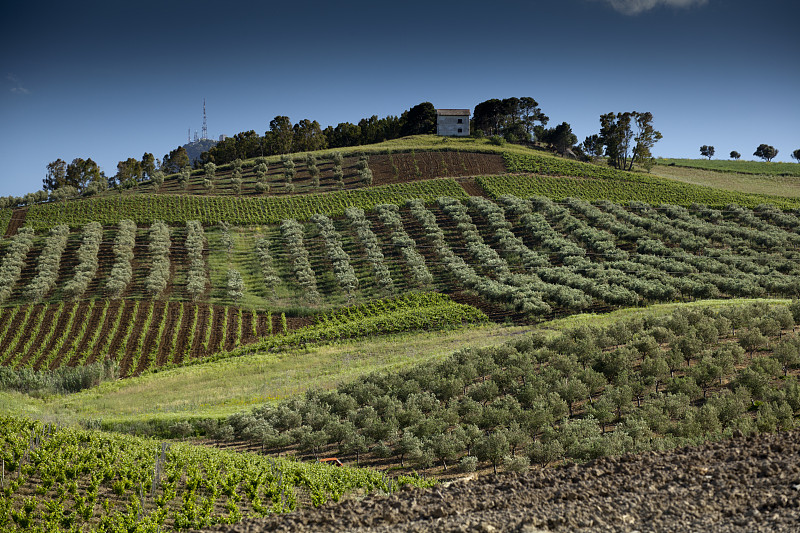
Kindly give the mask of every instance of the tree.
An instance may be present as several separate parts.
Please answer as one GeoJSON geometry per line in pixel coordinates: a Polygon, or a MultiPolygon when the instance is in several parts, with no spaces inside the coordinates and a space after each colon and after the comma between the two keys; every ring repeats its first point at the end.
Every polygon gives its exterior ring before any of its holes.
{"type": "Polygon", "coordinates": [[[59,159],[48,164],[46,168],[47,170],[46,176],[43,180],[43,189],[47,191],[54,191],[66,183],[66,175],[67,163],[59,158],[59,159]]]}
{"type": "Polygon", "coordinates": [[[188,165],[184,165],[186,166],[181,167],[178,177],[179,184],[180,182],[184,188],[187,188],[189,184],[189,180],[191,175],[191,169],[188,165]]]}
{"type": "Polygon", "coordinates": [[[293,151],[311,151],[320,150],[326,148],[327,139],[323,134],[320,125],[316,120],[312,121],[304,118],[293,127],[293,151]]]}
{"type": "Polygon", "coordinates": [[[778,150],[772,146],[765,144],[760,144],[756,150],[753,155],[765,160],[765,161],[769,162],[778,155],[778,150]]]}
{"type": "Polygon", "coordinates": [[[128,158],[127,160],[119,162],[117,166],[117,173],[114,179],[118,185],[124,188],[131,188],[141,181],[142,177],[142,170],[141,163],[134,158],[128,158]]]}
{"type": "Polygon", "coordinates": [[[600,116],[601,125],[600,136],[611,164],[616,168],[627,170],[632,170],[634,163],[645,163],[652,159],[651,149],[654,144],[663,137],[661,133],[655,130],[652,124],[653,118],[652,114],[648,112],[639,113],[635,111],[616,114],[612,112],[600,116]]]}
{"type": "Polygon", "coordinates": [[[233,268],[229,268],[227,275],[227,293],[229,298],[235,301],[240,300],[243,296],[245,287],[242,276],[239,271],[233,268]]]}
{"type": "Polygon", "coordinates": [[[152,179],[154,173],[156,169],[155,159],[153,153],[144,153],[142,157],[141,164],[142,170],[145,178],[152,179]]]}
{"type": "Polygon", "coordinates": [[[795,159],[799,164],[800,162],[800,149],[796,149],[798,150],[793,151],[791,155],[791,157],[795,159]]]}
{"type": "Polygon", "coordinates": [[[395,453],[400,457],[401,467],[405,467],[405,457],[408,456],[413,460],[422,454],[422,442],[410,432],[404,432],[400,439],[395,443],[395,453]]]}
{"type": "Polygon", "coordinates": [[[98,189],[96,192],[100,192],[103,184],[107,183],[106,177],[95,162],[90,158],[85,160],[81,158],[75,158],[67,167],[66,171],[65,184],[75,187],[81,192],[86,191],[90,184],[95,184],[93,188],[98,189]]]}
{"type": "Polygon", "coordinates": [[[334,128],[329,126],[323,132],[327,139],[327,143],[330,148],[336,148],[350,146],[356,146],[362,144],[361,132],[361,128],[355,124],[347,122],[340,123],[334,128]]]}
{"type": "Polygon", "coordinates": [[[155,170],[151,176],[153,185],[156,190],[161,187],[163,183],[165,178],[164,173],[160,170],[155,170]]]}
{"type": "Polygon", "coordinates": [[[436,110],[432,103],[428,102],[423,102],[407,110],[400,116],[401,124],[401,136],[435,133],[437,118],[436,110]]]}
{"type": "Polygon", "coordinates": [[[783,341],[777,345],[774,351],[774,356],[781,364],[784,372],[784,376],[788,375],[788,370],[800,366],[800,346],[794,338],[786,341],[783,341]]]}
{"type": "Polygon", "coordinates": [[[446,433],[442,432],[435,435],[426,442],[426,448],[430,449],[432,453],[442,464],[446,472],[447,469],[447,460],[454,460],[464,448],[464,444],[457,436],[452,433],[446,433]]]}
{"type": "Polygon", "coordinates": [[[567,122],[564,122],[554,128],[543,130],[541,138],[538,140],[552,145],[559,153],[563,154],[577,142],[577,138],[573,133],[571,127],[567,122]]]}
{"type": "Polygon", "coordinates": [[[475,131],[481,131],[485,136],[498,135],[503,135],[512,142],[521,140],[530,141],[533,134],[546,125],[549,119],[540,109],[536,100],[530,97],[512,97],[501,100],[492,99],[479,103],[475,108],[473,114],[473,122],[475,131]],[[537,121],[540,125],[536,125],[537,121]]]}
{"type": "Polygon", "coordinates": [[[294,133],[290,119],[286,116],[276,116],[270,123],[270,130],[265,135],[268,139],[268,144],[270,152],[276,154],[285,154],[292,151],[294,133]]]}
{"type": "Polygon", "coordinates": [[[475,454],[479,460],[491,462],[495,475],[497,472],[497,466],[508,453],[510,448],[504,431],[495,431],[485,436],[475,444],[475,454]]]}
{"type": "Polygon", "coordinates": [[[210,180],[214,180],[216,176],[216,168],[217,168],[215,164],[211,162],[204,164],[205,179],[210,180]]]}
{"type": "Polygon", "coordinates": [[[594,134],[586,137],[582,144],[581,148],[587,156],[592,157],[593,159],[601,156],[603,152],[603,144],[598,134],[594,134]]]}
{"type": "Polygon", "coordinates": [[[527,134],[527,140],[531,140],[534,131],[535,123],[538,122],[543,126],[547,124],[549,119],[542,111],[537,101],[531,97],[521,97],[519,100],[520,120],[527,134]]]}
{"type": "Polygon", "coordinates": [[[715,152],[715,150],[714,146],[704,145],[703,144],[700,148],[700,152],[702,156],[706,157],[710,160],[713,156],[715,152]]]}
{"type": "Polygon", "coordinates": [[[741,155],[739,152],[734,150],[730,152],[730,158],[736,160],[740,159],[741,155]]]}
{"type": "Polygon", "coordinates": [[[498,135],[502,124],[503,112],[502,102],[497,99],[490,99],[476,105],[473,114],[473,119],[476,130],[480,130],[486,135],[498,135]]]}
{"type": "Polygon", "coordinates": [[[184,147],[179,147],[163,157],[162,161],[161,170],[167,173],[177,173],[182,168],[190,165],[190,160],[184,147]]]}

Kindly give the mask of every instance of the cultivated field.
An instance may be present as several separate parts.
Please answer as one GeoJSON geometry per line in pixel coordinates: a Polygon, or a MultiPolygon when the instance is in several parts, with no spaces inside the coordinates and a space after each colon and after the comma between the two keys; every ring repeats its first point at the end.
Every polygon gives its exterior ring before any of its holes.
{"type": "Polygon", "coordinates": [[[781,185],[797,175],[765,164],[689,168],[691,161],[656,167],[653,172],[703,172],[698,179],[673,179],[559,158],[540,150],[480,141],[417,136],[378,145],[244,161],[240,171],[224,164],[210,180],[197,170],[186,180],[170,175],[158,189],[150,183],[86,198],[0,211],[0,397],[2,464],[0,530],[123,531],[138,520],[141,531],[182,530],[272,514],[372,491],[392,492],[400,486],[499,470],[518,471],[793,428],[800,410],[800,343],[795,334],[800,318],[800,197],[781,185]],[[328,455],[379,470],[336,469],[310,463],[328,455]],[[754,172],[751,186],[741,187],[733,170],[754,172]],[[165,444],[140,438],[157,435],[165,444]]]}

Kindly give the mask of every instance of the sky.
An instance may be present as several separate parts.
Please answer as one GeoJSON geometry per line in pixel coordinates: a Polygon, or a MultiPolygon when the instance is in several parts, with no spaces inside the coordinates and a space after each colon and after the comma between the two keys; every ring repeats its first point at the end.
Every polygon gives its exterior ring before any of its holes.
{"type": "Polygon", "coordinates": [[[599,131],[599,115],[609,112],[650,111],[663,138],[652,150],[657,157],[698,157],[701,144],[715,145],[717,159],[736,149],[748,160],[761,142],[779,148],[778,160],[791,162],[790,153],[800,147],[800,2],[793,0],[441,0],[390,2],[296,0],[292,2],[173,0],[32,2],[3,4],[0,29],[0,196],[39,191],[49,161],[92,157],[108,175],[116,174],[116,162],[150,152],[159,158],[187,141],[187,130],[201,131],[204,99],[210,139],[253,129],[263,135],[273,117],[286,114],[294,123],[307,117],[325,126],[372,116],[396,115],[425,100],[441,108],[471,108],[486,99],[529,96],[537,100],[553,126],[567,121],[580,140],[599,131]]]}

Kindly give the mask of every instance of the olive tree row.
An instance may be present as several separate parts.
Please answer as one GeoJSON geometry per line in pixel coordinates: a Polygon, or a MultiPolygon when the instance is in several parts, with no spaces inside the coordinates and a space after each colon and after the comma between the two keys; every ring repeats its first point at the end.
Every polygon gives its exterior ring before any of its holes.
{"type": "Polygon", "coordinates": [[[385,263],[383,254],[380,247],[377,237],[371,228],[371,224],[366,218],[364,212],[361,208],[353,207],[347,209],[345,213],[358,239],[364,247],[368,260],[372,266],[374,276],[377,284],[383,293],[391,295],[394,291],[394,284],[389,270],[385,263]]]}
{"type": "Polygon", "coordinates": [[[145,281],[145,289],[153,296],[158,296],[164,291],[168,283],[170,272],[170,262],[169,255],[171,244],[169,227],[162,221],[156,221],[150,226],[149,243],[149,255],[151,263],[150,271],[145,281]]]}
{"type": "Polygon", "coordinates": [[[106,289],[111,297],[117,298],[121,296],[130,282],[132,275],[132,269],[131,262],[134,256],[134,250],[136,235],[136,225],[132,220],[124,219],[119,222],[119,228],[113,245],[114,263],[106,283],[106,289]]]}
{"type": "Polygon", "coordinates": [[[41,300],[55,285],[58,275],[62,255],[66,247],[69,235],[69,226],[65,225],[59,225],[52,229],[49,236],[45,239],[44,247],[39,259],[36,269],[37,273],[25,289],[25,295],[26,299],[33,301],[41,300]]]}
{"type": "Polygon", "coordinates": [[[6,301],[11,294],[16,283],[18,281],[27,256],[32,246],[35,233],[31,228],[23,227],[18,230],[17,234],[13,236],[8,246],[0,270],[0,302],[6,301]]]}
{"type": "Polygon", "coordinates": [[[205,236],[202,224],[196,220],[189,220],[186,225],[187,233],[186,244],[187,254],[189,261],[189,269],[187,279],[187,290],[194,301],[206,291],[207,277],[203,252],[205,248],[205,236]]]}
{"type": "Polygon", "coordinates": [[[300,223],[293,219],[286,219],[281,223],[280,230],[290,256],[293,270],[298,283],[304,292],[305,298],[310,302],[317,302],[320,298],[317,286],[316,277],[314,272],[310,265],[308,252],[304,244],[303,229],[300,223]]]}
{"type": "Polygon", "coordinates": [[[98,254],[103,235],[102,225],[97,222],[91,222],[84,226],[82,243],[77,253],[78,263],[75,268],[74,275],[64,286],[64,290],[67,295],[73,297],[77,297],[83,294],[96,273],[98,266],[98,254]]]}

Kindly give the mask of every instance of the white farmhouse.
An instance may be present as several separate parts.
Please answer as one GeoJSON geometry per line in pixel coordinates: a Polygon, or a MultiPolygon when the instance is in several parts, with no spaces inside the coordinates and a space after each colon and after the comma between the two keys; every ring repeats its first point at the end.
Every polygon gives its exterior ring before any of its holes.
{"type": "Polygon", "coordinates": [[[437,109],[437,135],[444,136],[470,136],[469,124],[470,118],[470,109],[437,109]]]}

